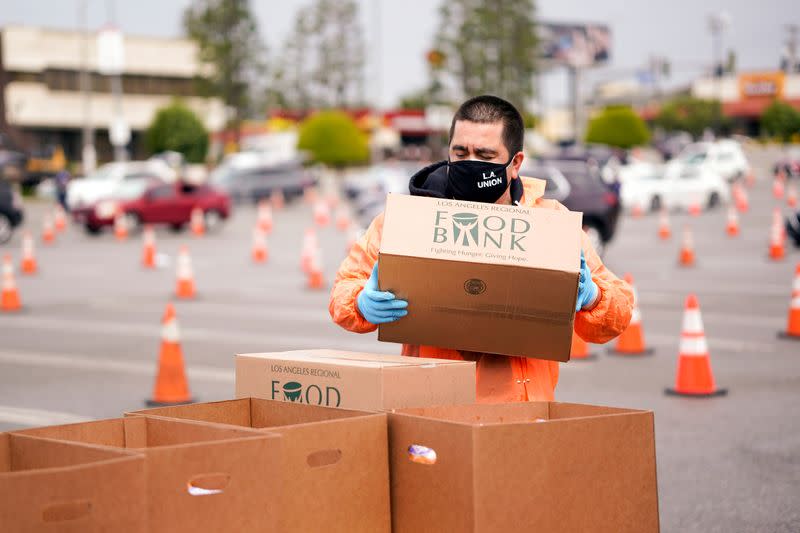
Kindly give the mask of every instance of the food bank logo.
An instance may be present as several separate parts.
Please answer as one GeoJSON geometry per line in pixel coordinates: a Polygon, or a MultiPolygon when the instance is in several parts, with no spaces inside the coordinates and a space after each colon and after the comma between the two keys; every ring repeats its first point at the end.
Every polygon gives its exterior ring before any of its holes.
{"type": "Polygon", "coordinates": [[[338,407],[341,402],[341,393],[336,387],[330,386],[323,387],[313,384],[304,387],[302,383],[296,381],[292,381],[281,384],[279,380],[272,380],[271,395],[272,400],[286,401],[297,403],[303,403],[311,405],[323,405],[331,407],[338,407]]]}
{"type": "Polygon", "coordinates": [[[433,242],[437,244],[451,243],[458,246],[503,249],[511,251],[526,251],[524,239],[531,228],[530,222],[522,218],[506,218],[495,215],[482,216],[476,213],[462,212],[451,215],[448,211],[437,210],[434,227],[433,242]]]}

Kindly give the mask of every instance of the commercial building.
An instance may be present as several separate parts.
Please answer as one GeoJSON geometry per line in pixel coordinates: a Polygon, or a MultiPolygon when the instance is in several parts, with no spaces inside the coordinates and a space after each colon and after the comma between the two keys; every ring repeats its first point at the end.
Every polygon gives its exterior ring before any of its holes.
{"type": "MultiPolygon", "coordinates": [[[[82,130],[87,121],[94,130],[98,161],[110,160],[114,154],[107,135],[115,112],[111,89],[111,78],[98,72],[98,54],[96,34],[22,26],[6,26],[0,30],[0,128],[8,130],[23,148],[32,153],[43,152],[58,146],[62,147],[68,160],[81,161],[82,130]],[[89,91],[85,95],[81,90],[81,72],[85,67],[89,73],[89,91]]],[[[225,109],[220,99],[199,97],[195,80],[205,73],[204,67],[198,62],[195,43],[182,38],[160,38],[125,35],[124,40],[124,68],[121,76],[122,94],[122,113],[132,135],[126,150],[132,158],[145,156],[143,134],[158,109],[169,104],[176,96],[196,112],[210,131],[220,129],[225,123],[225,109]]]]}

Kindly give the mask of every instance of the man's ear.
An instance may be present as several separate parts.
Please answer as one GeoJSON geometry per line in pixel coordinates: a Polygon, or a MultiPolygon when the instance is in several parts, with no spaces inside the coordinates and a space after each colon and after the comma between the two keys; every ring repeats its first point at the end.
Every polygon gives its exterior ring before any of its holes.
{"type": "Polygon", "coordinates": [[[520,168],[524,159],[524,155],[522,151],[516,153],[511,162],[508,169],[508,173],[509,179],[516,179],[519,175],[520,168]]]}

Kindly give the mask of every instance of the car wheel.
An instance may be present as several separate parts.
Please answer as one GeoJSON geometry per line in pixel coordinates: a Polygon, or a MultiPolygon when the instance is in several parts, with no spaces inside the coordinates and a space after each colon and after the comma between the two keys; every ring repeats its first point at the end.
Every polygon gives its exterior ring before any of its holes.
{"type": "Polygon", "coordinates": [[[589,225],[583,227],[584,232],[586,233],[592,246],[599,256],[603,256],[605,249],[605,244],[603,240],[600,232],[598,228],[594,226],[589,225]]]}
{"type": "Polygon", "coordinates": [[[9,217],[3,213],[0,213],[0,244],[4,244],[10,240],[12,236],[13,232],[13,228],[9,217]]]}
{"type": "Polygon", "coordinates": [[[220,212],[214,209],[209,210],[204,212],[204,220],[205,226],[208,230],[213,232],[218,229],[221,224],[222,220],[222,216],[220,212]]]}
{"type": "Polygon", "coordinates": [[[660,211],[662,207],[662,201],[660,197],[661,196],[654,196],[651,201],[651,211],[656,212],[660,211]]]}
{"type": "Polygon", "coordinates": [[[715,208],[719,205],[720,201],[720,196],[718,192],[712,192],[709,197],[708,201],[708,205],[709,209],[711,209],[715,208]]]}
{"type": "Polygon", "coordinates": [[[126,212],[124,216],[127,227],[129,231],[134,232],[140,232],[142,225],[142,221],[140,216],[136,213],[130,212],[126,212]]]}
{"type": "Polygon", "coordinates": [[[178,233],[184,230],[185,224],[181,223],[173,223],[175,224],[170,224],[170,230],[174,233],[178,233]]]}
{"type": "Polygon", "coordinates": [[[85,229],[86,233],[92,236],[96,236],[100,234],[103,227],[90,224],[86,224],[85,229]]]}

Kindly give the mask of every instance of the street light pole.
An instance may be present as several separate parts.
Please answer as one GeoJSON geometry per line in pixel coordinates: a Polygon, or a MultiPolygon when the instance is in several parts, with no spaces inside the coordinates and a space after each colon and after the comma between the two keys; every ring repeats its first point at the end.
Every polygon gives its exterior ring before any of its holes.
{"type": "Polygon", "coordinates": [[[81,0],[79,4],[79,38],[81,42],[81,68],[79,81],[83,104],[82,152],[81,150],[82,171],[85,175],[93,172],[96,166],[96,153],[94,143],[94,134],[91,113],[91,94],[92,90],[89,70],[89,51],[88,0],[81,0]]]}
{"type": "MultiPolygon", "coordinates": [[[[708,16],[708,26],[712,36],[712,48],[713,62],[712,67],[713,85],[713,92],[715,97],[721,106],[723,101],[723,79],[724,69],[722,65],[723,45],[723,34],[730,24],[730,15],[726,12],[722,11],[713,13],[708,16]]],[[[719,124],[717,124],[717,131],[719,128],[719,124]]]]}

